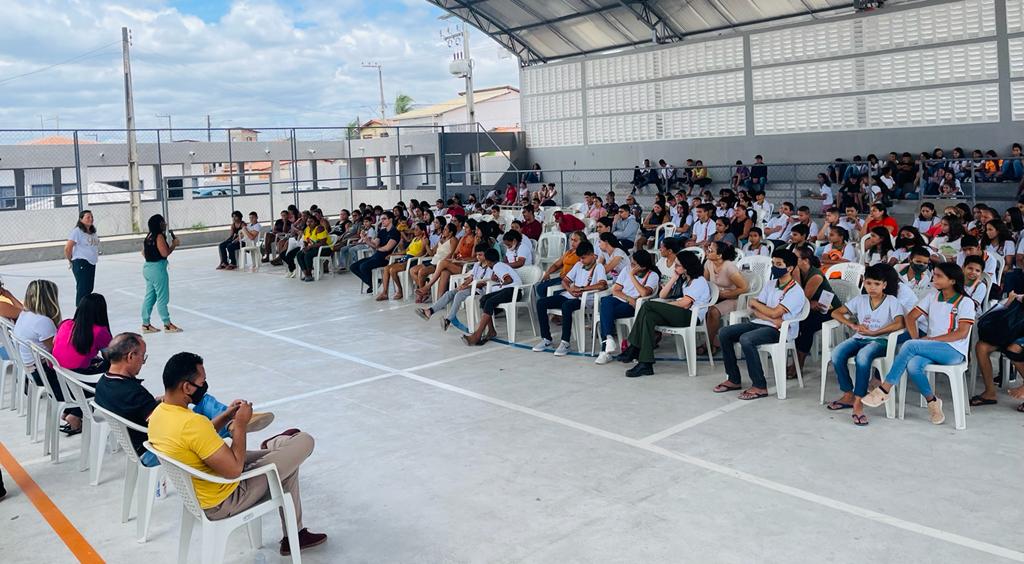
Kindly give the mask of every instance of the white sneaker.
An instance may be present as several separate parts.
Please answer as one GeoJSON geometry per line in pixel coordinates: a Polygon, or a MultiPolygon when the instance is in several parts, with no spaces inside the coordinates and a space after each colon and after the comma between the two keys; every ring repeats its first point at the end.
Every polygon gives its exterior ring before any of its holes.
{"type": "Polygon", "coordinates": [[[531,349],[535,352],[543,352],[549,348],[551,344],[551,341],[547,339],[543,339],[531,349]]]}
{"type": "Polygon", "coordinates": [[[570,351],[570,344],[565,341],[561,341],[554,353],[554,356],[566,356],[570,351]]]}
{"type": "Polygon", "coordinates": [[[610,355],[618,352],[618,345],[613,337],[610,336],[606,338],[605,343],[604,352],[610,354],[610,355]]]}
{"type": "Polygon", "coordinates": [[[927,406],[931,423],[938,425],[944,423],[945,417],[942,409],[943,405],[942,400],[936,397],[934,401],[927,403],[927,406]]]}
{"type": "Polygon", "coordinates": [[[602,351],[595,360],[595,364],[602,365],[609,363],[613,358],[613,354],[606,351],[602,351]]]}

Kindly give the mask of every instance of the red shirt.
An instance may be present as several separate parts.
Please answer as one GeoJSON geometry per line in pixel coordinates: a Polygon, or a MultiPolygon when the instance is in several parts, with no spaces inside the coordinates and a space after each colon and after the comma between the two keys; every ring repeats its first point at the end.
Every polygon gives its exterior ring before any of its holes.
{"type": "Polygon", "coordinates": [[[532,221],[523,223],[522,228],[522,234],[533,240],[538,240],[542,232],[543,227],[541,222],[540,222],[535,219],[532,221]]]}
{"type": "Polygon", "coordinates": [[[889,230],[892,235],[896,235],[899,229],[898,224],[894,218],[890,216],[888,216],[881,220],[874,220],[868,221],[865,227],[865,232],[870,232],[875,227],[882,226],[889,230]]]}
{"type": "Polygon", "coordinates": [[[511,205],[515,203],[518,195],[518,192],[516,188],[510,185],[506,190],[505,195],[505,202],[507,205],[511,205]]]}
{"type": "Polygon", "coordinates": [[[455,205],[448,208],[446,213],[455,216],[465,216],[466,214],[463,207],[455,205]]]}
{"type": "Polygon", "coordinates": [[[571,214],[562,213],[560,219],[556,220],[558,222],[560,231],[564,233],[571,233],[575,231],[579,231],[585,229],[585,224],[578,218],[571,214]]]}

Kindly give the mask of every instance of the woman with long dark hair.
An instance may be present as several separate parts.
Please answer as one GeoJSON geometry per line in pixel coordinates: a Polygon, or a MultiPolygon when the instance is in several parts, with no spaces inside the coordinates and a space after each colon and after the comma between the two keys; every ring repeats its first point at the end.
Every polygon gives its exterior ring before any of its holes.
{"type": "Polygon", "coordinates": [[[167,272],[167,258],[180,244],[180,240],[170,231],[162,215],[156,214],[148,219],[148,234],[144,240],[142,253],[146,261],[142,271],[146,284],[146,292],[141,311],[143,333],[153,333],[161,331],[150,324],[152,308],[156,305],[166,332],[171,333],[182,332],[180,328],[171,323],[168,309],[169,297],[169,280],[167,272]],[[171,242],[166,239],[170,234],[171,242]]]}
{"type": "Polygon", "coordinates": [[[629,317],[635,315],[637,300],[652,296],[658,291],[661,274],[655,264],[655,259],[648,251],[641,249],[633,255],[629,269],[622,269],[612,287],[612,294],[601,298],[599,304],[600,316],[600,332],[603,345],[602,351],[596,360],[596,364],[607,364],[619,348],[614,336],[615,319],[629,317]]]}
{"type": "Polygon", "coordinates": [[[79,213],[79,218],[75,228],[71,231],[64,248],[64,254],[69,263],[76,281],[76,297],[75,301],[76,307],[85,295],[92,293],[94,287],[95,271],[99,253],[99,240],[96,234],[93,213],[89,210],[84,210],[79,213]]]}
{"type": "MultiPolygon", "coordinates": [[[[102,295],[93,293],[82,298],[77,308],[73,319],[66,319],[59,324],[53,342],[52,354],[60,366],[73,372],[83,381],[94,385],[100,375],[107,371],[109,365],[98,353],[110,344],[112,337],[109,324],[106,301],[102,295]]],[[[66,423],[61,430],[70,435],[77,434],[81,429],[81,408],[70,407],[63,412],[66,423]]],[[[92,397],[91,393],[86,392],[87,397],[92,397]]]]}
{"type": "Polygon", "coordinates": [[[958,265],[949,262],[936,265],[931,279],[935,291],[923,298],[915,308],[907,314],[905,326],[911,338],[902,346],[882,384],[863,398],[863,404],[872,407],[878,407],[886,401],[893,385],[899,382],[904,372],[926,399],[931,423],[940,425],[945,420],[942,408],[942,401],[935,396],[924,368],[929,364],[952,365],[965,362],[968,354],[971,327],[975,321],[976,313],[975,302],[967,296],[964,286],[964,273],[958,265]],[[928,331],[925,337],[920,336],[916,320],[923,315],[928,317],[928,331]]]}

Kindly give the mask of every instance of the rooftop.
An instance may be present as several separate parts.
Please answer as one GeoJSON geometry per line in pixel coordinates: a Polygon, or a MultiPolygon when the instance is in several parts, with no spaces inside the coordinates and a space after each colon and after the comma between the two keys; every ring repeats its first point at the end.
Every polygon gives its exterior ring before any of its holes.
{"type": "MultiPolygon", "coordinates": [[[[416,108],[388,119],[392,122],[397,122],[412,119],[437,116],[465,108],[466,102],[465,92],[463,91],[455,98],[439,103],[420,108],[416,108]]],[[[518,93],[518,89],[508,85],[474,90],[474,103],[481,103],[513,92],[518,93]]]]}

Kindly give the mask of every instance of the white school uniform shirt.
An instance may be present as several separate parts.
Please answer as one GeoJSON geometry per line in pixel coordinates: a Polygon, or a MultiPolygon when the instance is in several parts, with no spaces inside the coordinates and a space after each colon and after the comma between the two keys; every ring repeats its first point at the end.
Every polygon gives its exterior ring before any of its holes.
{"type": "MultiPolygon", "coordinates": [[[[914,309],[919,301],[919,299],[911,287],[905,282],[901,281],[899,285],[897,298],[899,302],[905,317],[914,309]]],[[[919,334],[927,334],[928,324],[926,316],[920,316],[917,320],[917,325],[919,334]]]]}
{"type": "Polygon", "coordinates": [[[855,222],[850,221],[845,215],[838,220],[838,226],[842,227],[848,231],[852,238],[855,234],[859,234],[863,226],[863,221],[858,218],[855,222]]]}
{"type": "MultiPolygon", "coordinates": [[[[615,283],[622,286],[622,293],[630,297],[635,299],[640,297],[640,293],[631,280],[631,269],[624,269],[616,278],[615,283]]],[[[660,282],[658,274],[650,270],[645,277],[638,278],[642,285],[647,287],[656,293],[660,282]]],[[[615,298],[626,303],[621,297],[615,298]]]]}
{"type": "Polygon", "coordinates": [[[527,243],[528,237],[524,237],[523,240],[518,247],[511,249],[505,248],[505,263],[510,263],[514,262],[521,257],[525,259],[523,266],[533,265],[533,260],[532,245],[527,243]]]}
{"type": "Polygon", "coordinates": [[[598,249],[598,255],[601,260],[602,266],[604,266],[607,276],[614,278],[620,274],[620,271],[629,270],[630,264],[628,253],[624,250],[620,248],[616,248],[610,253],[606,253],[602,250],[598,249]],[[609,269],[607,266],[609,262],[613,260],[616,256],[621,257],[621,259],[616,266],[615,269],[609,269]]]}
{"type": "MultiPolygon", "coordinates": [[[[996,259],[991,253],[984,253],[982,257],[985,262],[983,271],[995,279],[995,277],[999,259],[996,259]]],[[[963,267],[966,256],[963,251],[959,251],[956,255],[954,260],[958,266],[963,267]]]]}
{"type": "MultiPolygon", "coordinates": [[[[474,281],[483,280],[489,280],[493,272],[493,268],[485,267],[479,262],[474,264],[470,272],[470,276],[474,281]]],[[[481,291],[472,286],[473,294],[481,291]]]]}
{"type": "MultiPolygon", "coordinates": [[[[783,316],[783,321],[792,320],[799,315],[807,301],[804,291],[793,279],[785,286],[779,289],[777,280],[771,280],[763,288],[756,299],[771,309],[781,304],[786,310],[783,316]]],[[[799,322],[790,324],[787,340],[795,339],[799,330],[799,322]]],[[[753,323],[774,327],[772,322],[760,319],[753,319],[753,323]]]]}
{"type": "MultiPolygon", "coordinates": [[[[689,308],[692,311],[699,307],[710,303],[711,295],[710,285],[706,279],[701,276],[689,281],[683,288],[683,297],[689,297],[693,301],[689,308]]],[[[698,315],[698,319],[703,323],[707,309],[702,309],[698,315]]]]}
{"type": "MultiPolygon", "coordinates": [[[[892,323],[897,318],[905,314],[898,298],[890,295],[885,295],[883,300],[877,308],[872,308],[870,298],[867,294],[859,294],[845,304],[847,308],[856,318],[859,324],[865,325],[874,332],[892,323]]],[[[862,339],[874,339],[880,337],[864,335],[858,332],[854,337],[862,339]]]]}
{"type": "Polygon", "coordinates": [[[908,261],[910,254],[910,249],[896,248],[889,254],[889,258],[897,260],[897,264],[903,263],[908,261]]]}
{"type": "Polygon", "coordinates": [[[883,176],[882,175],[879,179],[880,183],[881,182],[885,185],[887,189],[891,191],[895,183],[895,179],[883,176]]]}
{"type": "MultiPolygon", "coordinates": [[[[974,300],[964,295],[955,294],[950,302],[942,299],[940,292],[936,291],[931,293],[921,300],[917,306],[920,311],[929,318],[929,327],[927,335],[933,337],[949,334],[955,330],[961,321],[967,321],[973,324],[976,318],[976,308],[974,300]]],[[[962,339],[947,343],[966,358],[969,346],[969,335],[962,339]]]]}
{"type": "Polygon", "coordinates": [[[831,186],[823,184],[819,188],[819,193],[823,198],[822,205],[826,207],[834,205],[834,197],[833,192],[831,186]]]}
{"type": "MultiPolygon", "coordinates": [[[[575,286],[580,287],[590,286],[596,284],[600,281],[606,279],[606,273],[604,267],[596,261],[590,270],[585,269],[582,261],[577,262],[566,276],[575,286]]],[[[582,306],[587,307],[593,303],[594,296],[592,293],[582,306]]],[[[572,299],[576,298],[567,291],[563,291],[562,295],[567,298],[572,299]]]]}
{"type": "MultiPolygon", "coordinates": [[[[809,234],[808,239],[816,238],[819,232],[819,229],[816,223],[812,219],[807,225],[809,229],[809,234]]],[[[791,232],[793,226],[797,225],[799,222],[790,225],[787,231],[787,237],[789,232],[791,232]]]]}
{"type": "Polygon", "coordinates": [[[923,234],[941,221],[937,216],[933,216],[930,220],[923,220],[919,217],[915,219],[913,223],[913,227],[917,228],[919,232],[923,234]]]}
{"type": "Polygon", "coordinates": [[[961,249],[961,238],[950,242],[947,236],[942,235],[938,235],[931,241],[930,246],[933,249],[944,256],[955,255],[961,249]]]}
{"type": "Polygon", "coordinates": [[[763,205],[759,204],[755,201],[752,205],[752,207],[757,213],[758,218],[771,218],[774,207],[771,203],[766,200],[763,205]]]}
{"type": "Polygon", "coordinates": [[[973,285],[965,284],[965,289],[968,296],[972,298],[975,302],[977,309],[981,310],[983,305],[988,299],[988,286],[980,276],[973,285]]]}
{"type": "Polygon", "coordinates": [[[488,293],[492,293],[500,290],[508,286],[517,285],[521,284],[522,282],[521,278],[516,270],[504,263],[495,263],[492,269],[492,274],[502,281],[507,274],[511,279],[511,284],[505,284],[501,282],[496,282],[492,283],[492,287],[488,293]]]}
{"type": "Polygon", "coordinates": [[[743,245],[742,249],[747,256],[765,256],[770,257],[772,252],[768,245],[762,242],[758,249],[752,249],[749,242],[743,245]]]}
{"type": "MultiPolygon", "coordinates": [[[[846,243],[842,253],[842,258],[847,261],[852,262],[856,261],[856,252],[854,246],[850,243],[846,243]]],[[[830,244],[826,245],[828,246],[823,247],[822,256],[836,249],[830,244]]]]}
{"type": "Polygon", "coordinates": [[[702,223],[698,220],[692,225],[691,232],[692,236],[691,239],[697,243],[702,243],[709,239],[716,231],[715,225],[716,225],[715,221],[709,218],[708,222],[702,223]]]}
{"type": "Polygon", "coordinates": [[[931,288],[931,272],[927,270],[922,274],[920,279],[914,278],[914,273],[909,263],[908,264],[898,265],[896,268],[900,275],[900,280],[908,285],[912,290],[916,291],[925,288],[931,288]]]}
{"type": "Polygon", "coordinates": [[[1014,241],[1012,239],[1008,240],[999,248],[992,244],[988,245],[985,250],[990,256],[994,253],[1001,255],[1003,257],[1011,256],[1015,255],[1017,251],[1017,247],[1014,241]]]}
{"type": "Polygon", "coordinates": [[[782,230],[766,236],[768,238],[780,241],[787,241],[791,230],[791,225],[786,217],[782,216],[776,216],[767,221],[766,229],[784,228],[782,230]]]}

